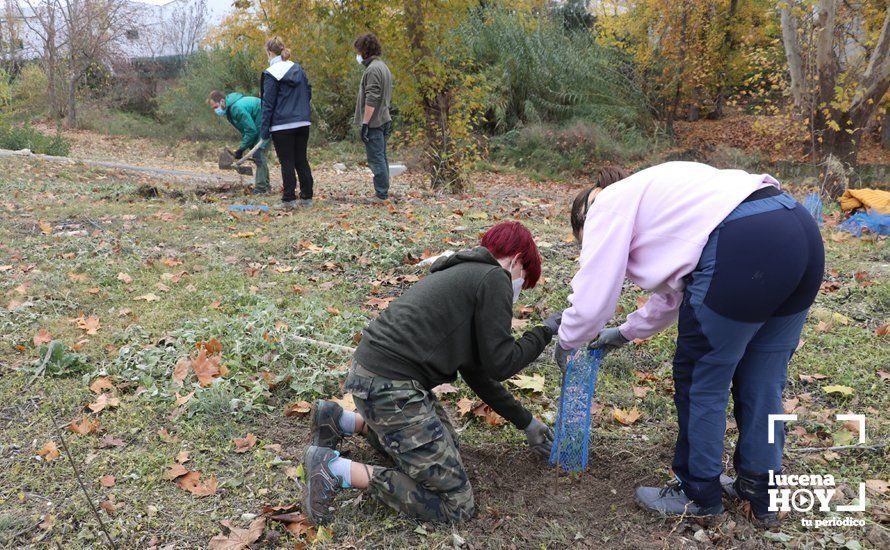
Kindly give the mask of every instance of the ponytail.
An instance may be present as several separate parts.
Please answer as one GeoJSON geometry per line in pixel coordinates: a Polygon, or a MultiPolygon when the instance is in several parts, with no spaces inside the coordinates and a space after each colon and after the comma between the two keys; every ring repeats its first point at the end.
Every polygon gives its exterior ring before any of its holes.
{"type": "Polygon", "coordinates": [[[279,56],[281,56],[282,60],[286,61],[290,59],[292,54],[290,49],[286,47],[282,39],[276,35],[267,39],[265,43],[265,46],[267,50],[279,56]]]}

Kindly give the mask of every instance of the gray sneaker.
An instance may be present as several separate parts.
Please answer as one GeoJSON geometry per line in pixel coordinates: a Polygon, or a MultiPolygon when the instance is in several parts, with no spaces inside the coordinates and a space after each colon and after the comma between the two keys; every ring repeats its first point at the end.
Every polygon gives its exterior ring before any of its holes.
{"type": "Polygon", "coordinates": [[[342,487],[342,479],[338,476],[334,476],[329,469],[329,462],[340,455],[337,451],[323,447],[311,446],[305,450],[303,461],[303,468],[306,481],[303,497],[303,512],[307,514],[311,522],[320,525],[328,524],[333,518],[333,499],[342,487]]]}
{"type": "Polygon", "coordinates": [[[316,400],[312,406],[311,415],[311,423],[312,445],[315,446],[336,449],[345,435],[340,427],[339,421],[343,412],[343,408],[338,404],[330,401],[322,400],[316,400]]]}
{"type": "Polygon", "coordinates": [[[302,207],[310,207],[314,204],[312,199],[300,199],[299,202],[299,206],[302,207]]]}
{"type": "Polygon", "coordinates": [[[282,201],[273,207],[274,209],[279,210],[287,211],[295,209],[299,205],[295,199],[291,201],[282,201]]]}
{"type": "Polygon", "coordinates": [[[715,516],[724,513],[722,502],[710,507],[704,507],[697,504],[686,496],[682,489],[678,480],[674,480],[663,487],[640,487],[636,489],[636,502],[645,509],[657,512],[663,515],[681,515],[699,517],[715,516]]]}

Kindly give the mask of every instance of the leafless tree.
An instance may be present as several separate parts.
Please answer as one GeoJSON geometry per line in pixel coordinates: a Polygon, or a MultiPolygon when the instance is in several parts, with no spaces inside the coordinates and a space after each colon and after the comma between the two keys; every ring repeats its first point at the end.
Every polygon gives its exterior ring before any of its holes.
{"type": "Polygon", "coordinates": [[[101,66],[110,66],[114,59],[120,56],[120,44],[138,23],[138,7],[126,0],[54,0],[60,8],[61,18],[67,41],[68,86],[67,101],[67,126],[76,127],[76,93],[79,85],[92,67],[101,66]]]}
{"type": "Polygon", "coordinates": [[[180,2],[166,23],[164,37],[169,49],[176,55],[187,56],[195,52],[207,29],[208,21],[207,0],[193,0],[180,2]]]}
{"type": "Polygon", "coordinates": [[[43,63],[47,78],[47,98],[49,111],[56,116],[60,116],[62,111],[58,93],[59,83],[61,79],[59,62],[62,55],[62,50],[66,44],[59,31],[60,20],[59,7],[54,0],[21,0],[16,4],[22,22],[40,42],[38,53],[43,63]]]}

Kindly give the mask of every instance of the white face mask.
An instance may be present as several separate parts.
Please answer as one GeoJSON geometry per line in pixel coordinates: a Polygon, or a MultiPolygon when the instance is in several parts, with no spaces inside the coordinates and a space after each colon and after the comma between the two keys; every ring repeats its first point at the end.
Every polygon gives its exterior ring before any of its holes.
{"type": "Polygon", "coordinates": [[[524,277],[520,277],[517,279],[512,280],[513,292],[513,304],[517,303],[520,295],[520,293],[524,284],[524,277]]]}
{"type": "MultiPolygon", "coordinates": [[[[511,279],[513,290],[513,304],[517,303],[521,291],[524,284],[524,279],[521,275],[518,279],[511,279]]],[[[510,271],[512,276],[513,263],[511,264],[510,271]]]]}
{"type": "Polygon", "coordinates": [[[362,64],[363,62],[363,56],[362,58],[361,54],[356,54],[356,59],[357,63],[362,64]]]}

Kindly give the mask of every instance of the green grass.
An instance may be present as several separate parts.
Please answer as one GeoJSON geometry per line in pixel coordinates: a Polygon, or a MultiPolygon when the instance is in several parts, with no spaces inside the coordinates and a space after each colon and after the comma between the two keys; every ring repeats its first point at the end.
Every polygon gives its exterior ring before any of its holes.
{"type": "MultiPolygon", "coordinates": [[[[391,209],[358,205],[349,199],[370,191],[370,178],[361,172],[316,171],[318,198],[315,209],[284,215],[227,214],[226,204],[251,200],[237,194],[195,194],[191,183],[172,185],[184,194],[145,200],[134,193],[140,185],[165,183],[140,176],[0,158],[0,267],[0,482],[0,544],[11,546],[60,544],[69,549],[101,546],[101,535],[64,457],[48,463],[35,456],[47,440],[59,440],[53,428],[85,415],[100,420],[102,436],[64,433],[96,503],[112,494],[122,506],[113,516],[100,511],[120,547],[145,547],[152,538],[181,547],[204,547],[225,519],[246,527],[242,514],[258,514],[264,504],[298,503],[301,493],[287,471],[298,462],[309,437],[306,418],[282,416],[282,407],[297,400],[340,395],[346,356],[295,342],[290,333],[346,345],[377,312],[366,304],[376,281],[391,275],[423,274],[405,258],[473,244],[479,231],[517,213],[536,235],[544,258],[544,277],[537,289],[522,293],[520,304],[534,307],[531,322],[564,305],[577,251],[565,222],[572,189],[524,181],[495,183],[489,174],[475,174],[476,194],[461,198],[418,195],[419,175],[397,178],[395,190],[408,198],[391,209]],[[228,374],[202,389],[191,375],[181,389],[171,380],[175,363],[211,337],[219,340],[228,374]],[[188,468],[219,478],[219,493],[199,500],[160,477],[181,449],[192,453],[188,468]],[[43,355],[32,339],[42,328],[78,356],[63,373],[52,369],[28,385],[43,355]],[[112,377],[121,406],[94,414],[83,407],[96,400],[88,385],[99,375],[112,377]],[[235,454],[232,438],[256,434],[260,443],[248,453],[235,454]],[[100,318],[98,333],[89,336],[72,321],[82,315],[100,318]],[[125,447],[101,448],[103,435],[122,439],[125,447]],[[103,489],[97,480],[108,473],[116,477],[116,486],[103,489]],[[194,390],[194,397],[178,408],[174,399],[194,390]],[[170,443],[157,434],[163,427],[177,439],[170,443]],[[136,300],[151,293],[157,301],[136,300]]],[[[552,471],[536,462],[524,447],[522,433],[510,426],[490,427],[475,419],[458,417],[453,403],[473,394],[464,386],[444,399],[454,415],[477,497],[478,519],[456,528],[420,524],[395,515],[366,498],[356,504],[354,492],[341,498],[333,545],[452,547],[452,532],[481,547],[659,546],[692,536],[689,524],[680,528],[636,511],[631,502],[632,484],[665,480],[675,431],[670,372],[675,328],[607,358],[598,387],[591,474],[561,478],[559,492],[552,494],[552,471]],[[639,408],[643,417],[631,427],[620,427],[611,418],[612,407],[639,408]],[[634,397],[633,387],[650,387],[646,398],[634,397]]],[[[836,412],[865,412],[870,442],[887,442],[890,395],[876,372],[890,365],[890,342],[873,334],[890,312],[890,256],[885,240],[843,238],[826,228],[829,276],[841,289],[818,295],[817,308],[850,318],[821,333],[811,317],[790,367],[787,398],[800,398],[809,435],[835,430],[829,418],[836,412]],[[823,386],[840,383],[855,390],[849,398],[824,393],[823,386]],[[826,379],[805,383],[800,375],[824,374],[826,379]]],[[[885,452],[846,451],[839,459],[823,453],[787,454],[788,470],[835,473],[851,484],[863,479],[886,479],[890,470],[885,452]]],[[[528,371],[542,373],[548,382],[544,395],[517,392],[532,412],[553,421],[559,378],[548,351],[528,371]]],[[[764,541],[738,512],[732,513],[735,528],[719,528],[731,546],[764,541]]],[[[267,524],[265,547],[293,547],[295,540],[278,523],[267,524]]],[[[793,519],[784,528],[797,545],[824,544],[823,533],[803,531],[793,519]]],[[[641,292],[629,286],[619,303],[624,312],[632,311],[641,292]]],[[[366,446],[349,443],[355,459],[380,461],[366,446]]],[[[874,495],[874,508],[863,516],[873,523],[886,502],[874,495]]],[[[788,447],[812,446],[814,442],[791,434],[788,447]]],[[[383,284],[379,295],[397,295],[403,287],[383,284]]],[[[843,535],[867,545],[864,533],[850,531],[843,535]]],[[[333,159],[346,153],[326,151],[333,159]]]]}

